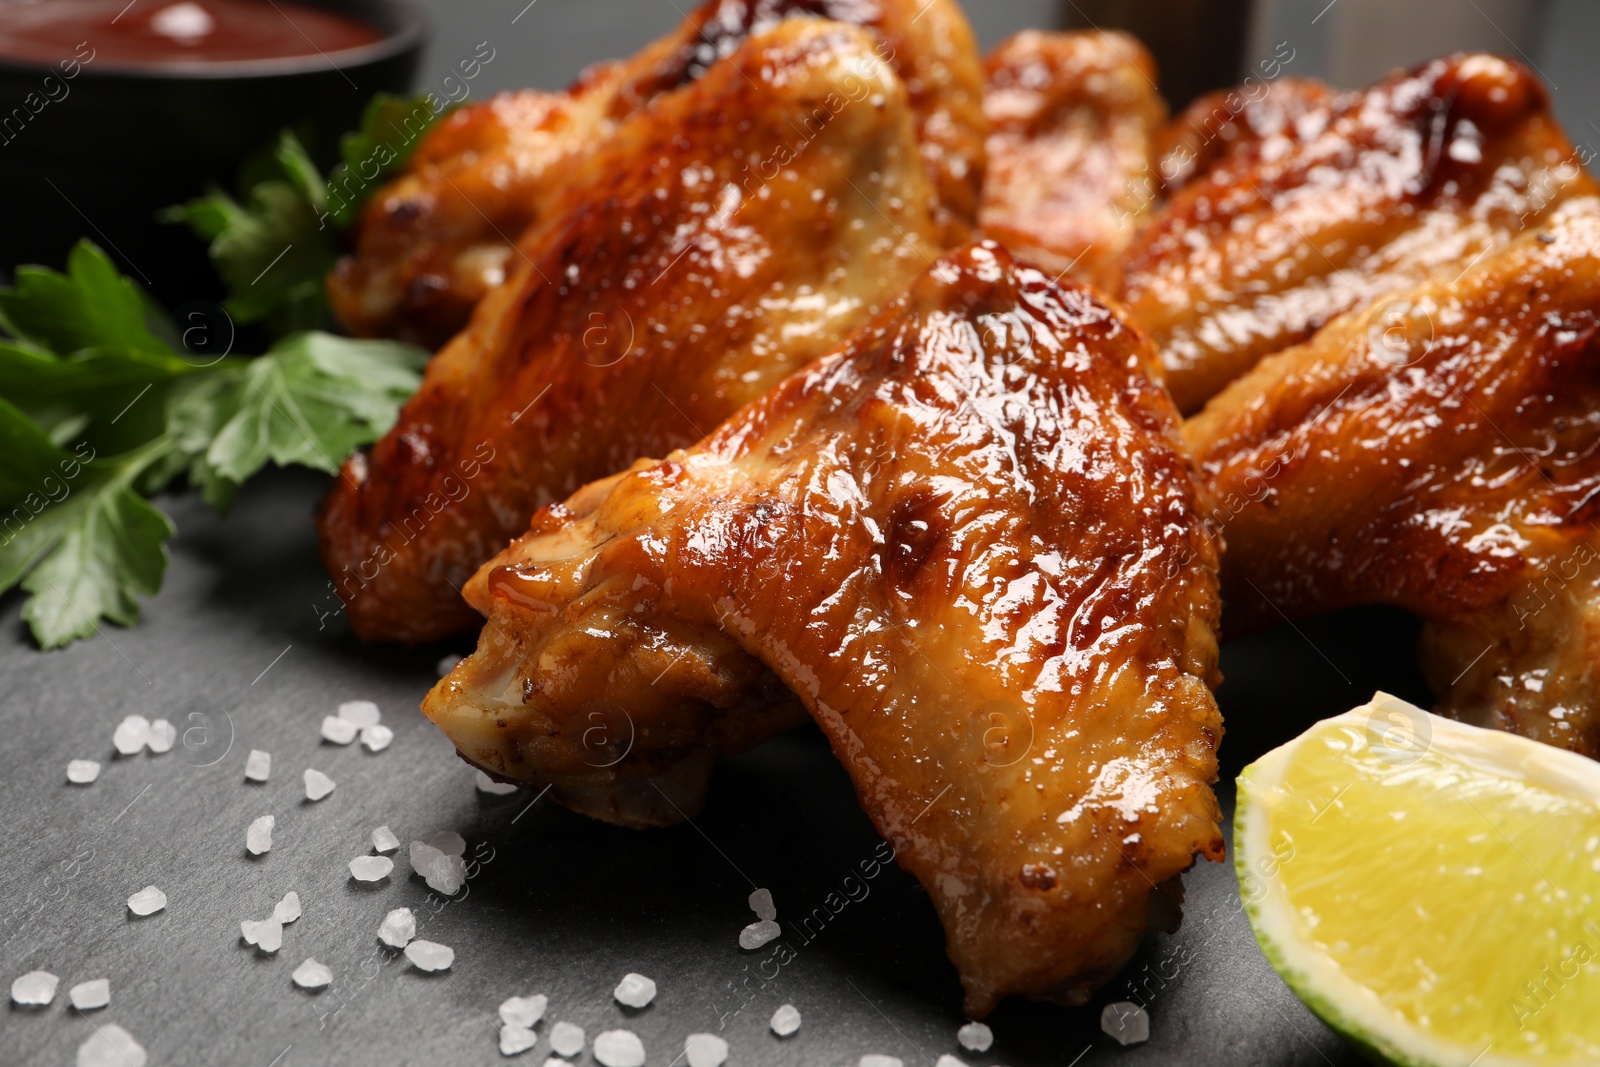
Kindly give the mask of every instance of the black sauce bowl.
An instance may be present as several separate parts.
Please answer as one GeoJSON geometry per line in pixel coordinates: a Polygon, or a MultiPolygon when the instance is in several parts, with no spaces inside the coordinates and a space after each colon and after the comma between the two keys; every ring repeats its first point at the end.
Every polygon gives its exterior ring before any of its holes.
{"type": "Polygon", "coordinates": [[[203,244],[182,226],[157,221],[159,210],[200,194],[211,184],[232,190],[241,163],[273,143],[280,129],[294,127],[325,174],[336,158],[339,135],[358,126],[364,106],[378,91],[403,92],[411,88],[429,29],[425,16],[408,0],[301,0],[360,19],[384,34],[378,43],[323,55],[284,59],[130,67],[92,59],[68,79],[61,65],[0,60],[0,201],[7,219],[0,227],[0,274],[26,262],[61,267],[72,244],[84,236],[96,242],[167,307],[220,297],[221,288],[207,262],[203,244]]]}

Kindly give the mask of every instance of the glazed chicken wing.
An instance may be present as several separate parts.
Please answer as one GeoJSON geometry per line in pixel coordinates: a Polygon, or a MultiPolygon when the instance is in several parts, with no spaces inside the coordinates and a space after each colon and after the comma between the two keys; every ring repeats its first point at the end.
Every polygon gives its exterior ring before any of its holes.
{"type": "Polygon", "coordinates": [[[1145,926],[1153,888],[1189,868],[1196,855],[1223,856],[1212,783],[1222,722],[1207,686],[1215,677],[1215,558],[1168,397],[1139,369],[1145,341],[1083,287],[1065,288],[989,241],[947,254],[845,347],[800,371],[691,448],[594,484],[536,515],[529,532],[475,575],[466,594],[489,617],[478,648],[429,694],[423,708],[469,760],[512,782],[580,784],[580,801],[594,811],[607,781],[619,783],[611,815],[637,824],[684,814],[659,800],[642,812],[627,804],[654,789],[638,777],[669,773],[676,806],[711,749],[725,747],[718,720],[745,719],[754,733],[786,719],[782,705],[756,717],[768,673],[800,698],[850,773],[864,808],[934,901],[975,1015],[1010,993],[1079,1003],[1128,958],[1145,926]]]}
{"type": "Polygon", "coordinates": [[[1090,31],[1067,33],[1028,31],[1007,40],[985,59],[987,83],[983,106],[990,123],[987,171],[979,220],[985,233],[1057,274],[1064,272],[1083,280],[1095,280],[1132,237],[1135,228],[1155,202],[1154,145],[1166,117],[1166,106],[1156,90],[1154,60],[1136,39],[1124,33],[1090,31]]]}
{"type": "Polygon", "coordinates": [[[1269,142],[1257,151],[1271,156],[1290,151],[1296,142],[1317,134],[1326,120],[1325,111],[1335,95],[1334,89],[1315,79],[1283,77],[1268,82],[1256,80],[1233,89],[1218,90],[1195,99],[1161,131],[1157,144],[1157,182],[1163,191],[1170,194],[1209,172],[1233,154],[1269,142]]]}
{"type": "Polygon", "coordinates": [[[645,455],[659,455],[692,442],[791,371],[832,349],[891,300],[938,252],[939,234],[905,89],[862,29],[840,23],[795,18],[750,41],[684,89],[636,116],[571,173],[569,200],[530,231],[513,277],[481,302],[469,327],[429,365],[423,385],[370,454],[352,457],[325,501],[319,523],[323,554],[356,633],[367,638],[425,642],[473,626],[479,621],[458,590],[477,567],[525,529],[533,511],[645,455]],[[765,181],[750,165],[788,152],[790,162],[765,181]],[[797,117],[817,114],[808,139],[797,117]]]}
{"type": "Polygon", "coordinates": [[[1406,608],[1424,617],[1423,665],[1443,712],[1600,757],[1600,364],[1600,200],[1585,198],[1569,202],[1520,240],[1463,271],[1393,295],[1375,307],[1337,319],[1309,343],[1269,358],[1214,399],[1185,429],[1228,543],[1223,579],[1230,631],[1350,605],[1380,603],[1406,608]]]}
{"type": "MultiPolygon", "coordinates": [[[[594,66],[565,92],[515,92],[457,110],[424,136],[404,174],[374,195],[358,227],[354,253],[342,259],[327,280],[330,299],[341,320],[357,336],[399,336],[437,348],[462,328],[478,300],[510,274],[517,258],[516,244],[529,227],[556,208],[579,160],[602,144],[628,119],[691,83],[750,38],[763,34],[790,16],[814,16],[862,25],[875,35],[874,50],[904,81],[925,166],[936,190],[933,208],[945,247],[967,239],[976,216],[983,166],[982,76],[972,34],[955,0],[706,0],[680,27],[627,60],[594,66]]],[[[804,135],[826,111],[797,111],[785,145],[804,135]]],[[[768,150],[745,161],[765,180],[783,163],[768,150]]]]}
{"type": "Polygon", "coordinates": [[[1286,135],[1247,145],[1179,189],[1139,233],[1113,269],[1107,288],[1156,342],[1179,410],[1190,412],[1265,355],[1304,340],[1339,313],[1367,305],[1389,290],[1421,281],[1441,266],[1465,264],[1503,244],[1569,197],[1597,189],[1577,164],[1574,149],[1550,114],[1547,96],[1533,74],[1517,63],[1473,53],[1433,61],[1363,91],[1339,95],[1324,108],[1301,113],[1286,135]]]}

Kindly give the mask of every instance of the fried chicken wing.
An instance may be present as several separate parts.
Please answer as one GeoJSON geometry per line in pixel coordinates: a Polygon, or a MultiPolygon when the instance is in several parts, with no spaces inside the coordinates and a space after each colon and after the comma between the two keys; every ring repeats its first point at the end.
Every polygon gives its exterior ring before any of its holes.
{"type": "MultiPolygon", "coordinates": [[[[530,784],[587,780],[580,803],[609,816],[646,791],[636,779],[677,768],[675,804],[707,748],[724,748],[719,722],[743,716],[757,733],[785,717],[753,718],[767,671],[803,702],[850,773],[864,808],[935,902],[974,1015],[1011,993],[1079,1003],[1127,959],[1145,925],[1153,887],[1188,869],[1197,854],[1222,858],[1213,782],[1222,723],[1207,686],[1215,678],[1215,556],[1168,397],[1140,369],[1146,341],[1088,291],[1016,262],[1002,246],[987,241],[947,254],[842,349],[801,370],[693,447],[587,487],[535,516],[530,531],[475,575],[465,593],[489,617],[479,647],[427,696],[423,709],[469,760],[507,779],[530,784]],[[635,744],[598,775],[589,736],[595,713],[635,744]],[[611,812],[595,800],[608,777],[620,783],[611,812]]],[[[624,820],[652,822],[659,803],[624,820]]]]}
{"type": "Polygon", "coordinates": [[[571,173],[569,202],[531,229],[512,279],[481,302],[470,326],[436,357],[390,433],[366,454],[349,459],[318,520],[323,554],[356,633],[371,639],[424,641],[472,627],[479,618],[460,598],[459,585],[526,526],[533,511],[645,455],[659,455],[692,442],[799,366],[829,351],[889,302],[938,252],[939,234],[905,89],[864,31],[841,23],[796,18],[745,44],[686,88],[622,124],[615,136],[571,173]],[[783,150],[790,162],[765,181],[748,166],[783,150]],[[805,141],[795,123],[816,110],[828,115],[805,141]]]}
{"type": "Polygon", "coordinates": [[[1550,114],[1547,95],[1534,75],[1520,64],[1480,53],[1437,60],[1299,115],[1289,135],[1246,145],[1179,190],[1138,234],[1115,266],[1107,286],[1158,345],[1174,399],[1189,413],[1265,355],[1304,340],[1339,313],[1366,306],[1386,291],[1421,281],[1441,266],[1462,265],[1503,244],[1566,199],[1598,188],[1578,165],[1574,149],[1550,114]]]}
{"type": "MultiPolygon", "coordinates": [[[[437,348],[462,328],[479,300],[510,273],[519,237],[557,207],[579,161],[614,135],[619,125],[665,96],[681,91],[742,44],[792,16],[813,16],[861,25],[874,34],[874,49],[904,81],[922,156],[936,193],[933,209],[946,246],[966,240],[975,221],[983,172],[982,73],[970,27],[955,0],[706,0],[678,29],[624,61],[596,65],[565,92],[515,92],[457,110],[424,136],[403,174],[374,195],[359,225],[354,253],[341,259],[328,279],[329,298],[340,318],[357,336],[400,336],[437,348]]],[[[815,124],[829,120],[825,107],[796,113],[783,145],[814,135],[815,124]]],[[[745,160],[752,173],[767,181],[784,162],[766,149],[745,160]]],[[[860,83],[859,77],[834,87],[842,97],[860,83]]]]}
{"type": "Polygon", "coordinates": [[[983,232],[1057,274],[1064,271],[1084,281],[1098,278],[1115,255],[1129,242],[1137,224],[1154,204],[1156,193],[1153,164],[1156,138],[1166,120],[1166,106],[1156,90],[1154,60],[1136,39],[1124,33],[1091,31],[1066,33],[1026,31],[1001,44],[985,60],[987,83],[983,106],[990,123],[987,170],[979,219],[983,232]]]}
{"type": "Polygon", "coordinates": [[[1259,151],[1271,157],[1289,151],[1296,142],[1321,131],[1327,107],[1336,95],[1333,89],[1316,79],[1281,77],[1269,82],[1255,80],[1253,84],[1207,93],[1192,102],[1162,130],[1157,141],[1157,181],[1164,192],[1172,193],[1207,173],[1235,153],[1264,142],[1271,142],[1259,151]]]}
{"type": "Polygon", "coordinates": [[[1600,757],[1600,421],[1600,199],[1571,200],[1533,231],[1461,272],[1400,292],[1368,310],[1340,317],[1309,343],[1272,356],[1223,392],[1185,426],[1185,436],[1217,501],[1214,517],[1225,530],[1224,590],[1230,631],[1350,605],[1379,603],[1407,608],[1426,619],[1422,664],[1444,712],[1600,757]]]}

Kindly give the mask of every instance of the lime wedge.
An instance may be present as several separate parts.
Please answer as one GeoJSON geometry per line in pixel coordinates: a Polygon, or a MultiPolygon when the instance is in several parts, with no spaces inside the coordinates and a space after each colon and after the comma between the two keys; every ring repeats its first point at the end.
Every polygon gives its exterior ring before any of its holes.
{"type": "Polygon", "coordinates": [[[1600,763],[1519,737],[1459,724],[1380,693],[1369,704],[1318,724],[1248,767],[1240,777],[1235,829],[1236,867],[1247,912],[1262,951],[1293,991],[1325,1022],[1378,1059],[1417,1067],[1600,1064],[1600,763]]]}

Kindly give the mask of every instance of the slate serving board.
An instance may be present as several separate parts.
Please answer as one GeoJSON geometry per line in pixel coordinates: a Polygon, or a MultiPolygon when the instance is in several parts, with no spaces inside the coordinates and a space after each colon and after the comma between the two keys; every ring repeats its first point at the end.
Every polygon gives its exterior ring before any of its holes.
{"type": "MultiPolygon", "coordinates": [[[[326,481],[310,474],[274,473],[251,484],[227,519],[214,517],[192,496],[162,498],[180,528],[163,592],[147,604],[143,624],[46,654],[32,647],[13,595],[0,604],[0,952],[5,982],[38,967],[62,978],[52,1006],[0,1014],[0,1064],[69,1064],[96,1023],[119,1023],[148,1048],[151,1065],[498,1064],[496,1006],[509,995],[545,992],[551,1001],[538,1046],[512,1063],[543,1064],[551,1023],[566,1018],[595,1033],[624,1026],[642,1037],[651,1066],[678,1063],[688,1033],[718,1032],[732,1044],[731,1065],[851,1065],[871,1051],[929,1067],[947,1051],[975,1065],[1355,1064],[1359,1058],[1290,995],[1254,946],[1229,865],[1203,863],[1187,877],[1186,919],[1177,934],[1155,936],[1125,972],[1084,1010],[1008,1001],[991,1019],[997,1044],[982,1056],[959,1049],[960,993],[932,907],[913,880],[891,864],[869,880],[843,881],[882,845],[817,731],[805,728],[721,767],[706,812],[690,825],[638,833],[583,819],[526,793],[497,798],[476,793],[473,773],[417,709],[440,656],[470,643],[410,650],[363,647],[348,632],[316,555],[310,513],[326,481]],[[464,834],[476,865],[463,899],[443,901],[412,876],[401,851],[392,877],[370,889],[350,881],[346,865],[386,823],[406,842],[449,828],[464,834]],[[322,743],[318,724],[343,699],[374,699],[397,738],[382,754],[322,743]],[[374,939],[384,913],[403,904],[418,913],[419,935],[456,949],[452,971],[424,976],[374,939]],[[794,958],[779,968],[736,946],[752,887],[771,888],[794,958]],[[182,734],[171,754],[115,759],[111,732],[128,713],[169,718],[182,734]],[[292,888],[305,908],[274,959],[240,942],[239,921],[263,917],[292,888]],[[1123,998],[1148,1005],[1150,1042],[1125,1049],[1099,1031],[1100,1007],[1123,998]],[[661,991],[644,1011],[621,1009],[610,992],[628,970],[654,977],[661,991]],[[84,1016],[64,1003],[69,985],[100,976],[111,980],[111,1006],[84,1016]],[[309,955],[333,968],[333,986],[314,996],[292,986],[289,973],[309,955]],[[253,860],[244,851],[245,827],[264,813],[277,816],[273,851],[253,860]],[[165,912],[135,920],[124,901],[150,883],[169,895],[165,912]],[[310,766],[331,775],[338,789],[321,803],[304,803],[301,773],[310,766]],[[803,1012],[802,1030],[782,1041],[767,1030],[772,1011],[787,1001],[803,1012]],[[102,761],[100,780],[85,788],[66,784],[65,767],[75,757],[102,761]],[[243,762],[252,747],[273,753],[271,781],[247,785],[243,762]],[[793,927],[836,893],[847,902],[808,938],[793,927]]],[[[1230,813],[1237,770],[1312,721],[1362,702],[1378,686],[1415,700],[1427,696],[1410,663],[1417,625],[1395,614],[1365,611],[1282,628],[1224,647],[1222,801],[1230,813]]]]}

